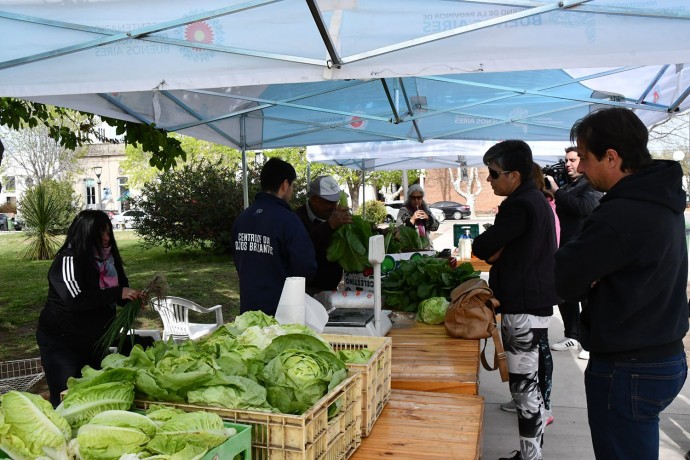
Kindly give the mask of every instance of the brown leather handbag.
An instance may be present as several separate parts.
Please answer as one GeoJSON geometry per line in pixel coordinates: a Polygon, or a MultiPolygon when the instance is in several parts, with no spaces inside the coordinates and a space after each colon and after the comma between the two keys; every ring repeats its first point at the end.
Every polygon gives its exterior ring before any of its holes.
{"type": "Polygon", "coordinates": [[[481,352],[481,361],[484,368],[490,371],[499,369],[502,381],[508,381],[508,374],[506,356],[498,329],[495,310],[500,304],[485,281],[480,278],[472,278],[462,283],[451,292],[451,302],[445,316],[444,324],[448,335],[459,338],[484,340],[484,345],[481,352]],[[494,363],[491,367],[486,359],[485,352],[487,342],[489,337],[493,337],[495,350],[494,363]]]}

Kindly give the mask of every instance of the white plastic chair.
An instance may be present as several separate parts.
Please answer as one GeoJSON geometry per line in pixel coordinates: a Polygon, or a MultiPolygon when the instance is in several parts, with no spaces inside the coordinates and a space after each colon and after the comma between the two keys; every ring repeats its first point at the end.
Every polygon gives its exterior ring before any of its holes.
{"type": "Polygon", "coordinates": [[[166,341],[171,337],[176,341],[182,341],[186,339],[190,339],[194,340],[212,332],[224,324],[223,319],[221,305],[217,305],[210,308],[205,308],[192,301],[183,298],[172,296],[168,296],[161,299],[153,298],[150,301],[151,307],[160,314],[163,324],[163,340],[166,341]],[[215,313],[215,323],[190,323],[188,318],[190,310],[202,313],[215,313]]]}

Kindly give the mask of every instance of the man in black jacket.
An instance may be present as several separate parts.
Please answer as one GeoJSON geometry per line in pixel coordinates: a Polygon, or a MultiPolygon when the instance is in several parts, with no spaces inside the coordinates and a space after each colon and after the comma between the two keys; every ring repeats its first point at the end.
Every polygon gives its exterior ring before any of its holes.
{"type": "MultiPolygon", "coordinates": [[[[576,147],[568,147],[565,151],[565,168],[569,178],[569,182],[560,188],[552,176],[546,176],[555,199],[556,209],[560,224],[560,243],[561,247],[574,238],[581,230],[584,222],[598,204],[603,193],[593,189],[586,177],[576,170],[580,162],[576,147]]],[[[580,337],[579,316],[580,312],[580,305],[586,306],[586,299],[579,301],[563,301],[558,305],[564,326],[564,338],[551,345],[551,350],[562,351],[574,348],[578,348],[580,337]]],[[[579,359],[589,359],[589,351],[580,349],[578,355],[579,359]]]]}
{"type": "Polygon", "coordinates": [[[538,374],[539,352],[538,346],[543,336],[547,332],[554,305],[558,303],[553,280],[554,257],[557,247],[554,214],[544,195],[536,186],[532,178],[533,163],[531,150],[525,142],[518,140],[507,140],[492,146],[482,158],[489,169],[488,179],[495,194],[506,197],[500,206],[493,225],[474,239],[472,250],[475,255],[491,264],[489,284],[501,305],[501,332],[507,358],[510,391],[517,408],[520,443],[520,449],[511,459],[537,460],[542,458],[541,450],[546,419],[543,399],[540,391],[538,374]]]}
{"type": "Polygon", "coordinates": [[[659,451],[659,413],[673,401],[686,380],[687,362],[682,341],[688,330],[687,270],[688,258],[685,235],[685,193],[682,188],[683,171],[675,161],[653,161],[647,148],[648,134],[646,127],[631,110],[620,108],[610,108],[593,112],[575,124],[571,130],[571,140],[576,141],[580,158],[579,171],[586,175],[593,187],[606,193],[585,223],[579,236],[558,250],[556,255],[555,276],[557,292],[565,299],[576,300],[586,297],[588,302],[582,313],[582,345],[591,352],[585,375],[588,417],[595,455],[599,459],[657,459],[659,451]]]}
{"type": "Polygon", "coordinates": [[[330,244],[333,233],[343,225],[352,223],[352,216],[348,209],[339,206],[341,191],[335,179],[330,176],[318,176],[310,183],[309,200],[295,211],[305,227],[314,246],[318,269],[316,275],[306,283],[306,292],[311,295],[323,291],[337,289],[343,275],[343,270],[338,262],[327,261],[327,250],[330,244]]]}

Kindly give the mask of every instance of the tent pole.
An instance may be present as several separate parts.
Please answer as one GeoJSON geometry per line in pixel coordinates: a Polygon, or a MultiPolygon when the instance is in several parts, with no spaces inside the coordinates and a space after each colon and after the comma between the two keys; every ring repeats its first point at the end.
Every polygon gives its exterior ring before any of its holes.
{"type": "Polygon", "coordinates": [[[366,201],[366,192],[365,175],[366,173],[364,169],[362,169],[362,176],[361,180],[362,184],[362,210],[361,214],[364,219],[366,216],[366,208],[364,205],[366,201]]]}
{"type": "Polygon", "coordinates": [[[403,196],[400,198],[404,201],[406,200],[407,196],[409,183],[408,176],[408,172],[406,169],[402,171],[402,178],[403,196]]]}
{"type": "Polygon", "coordinates": [[[249,207],[248,186],[247,160],[246,155],[246,130],[245,125],[246,115],[241,115],[240,120],[241,149],[242,161],[242,169],[243,191],[243,199],[244,209],[247,209],[249,207]]]}
{"type": "Polygon", "coordinates": [[[308,161],[307,163],[306,178],[306,184],[307,192],[309,192],[309,188],[311,183],[311,162],[308,161]]]}

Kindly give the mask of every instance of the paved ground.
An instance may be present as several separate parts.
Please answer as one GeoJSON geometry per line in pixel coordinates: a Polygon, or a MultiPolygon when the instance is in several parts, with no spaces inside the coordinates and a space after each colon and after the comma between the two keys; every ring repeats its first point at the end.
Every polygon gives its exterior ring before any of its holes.
{"type": "MultiPolygon", "coordinates": [[[[546,429],[543,454],[545,459],[572,460],[585,460],[594,459],[587,418],[583,376],[587,361],[577,359],[577,351],[553,352],[554,367],[552,401],[552,409],[555,422],[546,429]]],[[[500,404],[511,399],[507,383],[501,382],[498,371],[488,372],[481,369],[479,392],[485,399],[485,407],[482,451],[482,459],[491,460],[503,456],[518,448],[517,416],[500,410],[500,404]]],[[[686,382],[682,392],[662,415],[660,426],[661,434],[659,458],[663,460],[682,460],[685,452],[690,451],[690,383],[686,382]]],[[[434,249],[453,248],[453,224],[460,224],[493,222],[492,217],[481,217],[473,220],[449,221],[442,222],[439,231],[432,235],[434,249]]],[[[557,308],[549,329],[549,340],[554,343],[563,337],[563,324],[557,308]]],[[[690,357],[690,334],[685,339],[686,351],[690,357]]],[[[492,348],[488,356],[493,356],[492,348]]]]}
{"type": "MultiPolygon", "coordinates": [[[[568,350],[560,352],[552,352],[554,364],[552,407],[555,422],[546,428],[543,454],[545,459],[571,460],[585,460],[594,459],[587,419],[583,377],[586,361],[577,359],[577,351],[568,350]]],[[[488,372],[481,369],[479,392],[485,399],[484,428],[483,432],[482,459],[496,459],[518,448],[517,418],[515,414],[500,410],[500,404],[510,399],[507,383],[501,382],[498,372],[488,372]]],[[[686,382],[682,392],[671,405],[662,413],[661,423],[660,460],[682,460],[685,453],[690,450],[690,383],[686,382]]],[[[550,342],[554,342],[563,338],[563,326],[557,308],[549,329],[550,342]]],[[[690,335],[686,339],[686,350],[690,357],[690,335]]]]}

